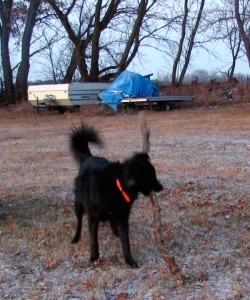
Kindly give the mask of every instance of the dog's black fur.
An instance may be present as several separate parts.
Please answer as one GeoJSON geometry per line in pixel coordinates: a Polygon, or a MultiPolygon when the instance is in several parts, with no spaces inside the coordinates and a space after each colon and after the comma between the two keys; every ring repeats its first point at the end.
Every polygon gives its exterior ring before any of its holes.
{"type": "Polygon", "coordinates": [[[84,214],[88,214],[88,220],[90,239],[90,261],[94,261],[99,258],[98,235],[98,227],[100,221],[109,221],[114,235],[120,238],[122,248],[126,263],[133,267],[138,267],[137,262],[133,259],[130,251],[129,236],[129,216],[132,205],[137,197],[139,192],[147,196],[153,191],[158,192],[162,190],[162,186],[157,179],[154,167],[149,160],[149,156],[145,153],[138,153],[129,159],[122,163],[118,162],[111,162],[106,159],[107,158],[92,156],[88,143],[102,144],[99,136],[95,129],[83,123],[80,127],[73,129],[70,139],[71,149],[74,156],[80,163],[80,169],[78,175],[75,180],[75,210],[78,222],[74,239],[73,238],[72,243],[76,243],[80,240],[82,225],[82,218],[84,214]],[[120,181],[123,189],[130,198],[130,202],[126,201],[122,193],[118,188],[116,184],[116,178],[120,181]]]}

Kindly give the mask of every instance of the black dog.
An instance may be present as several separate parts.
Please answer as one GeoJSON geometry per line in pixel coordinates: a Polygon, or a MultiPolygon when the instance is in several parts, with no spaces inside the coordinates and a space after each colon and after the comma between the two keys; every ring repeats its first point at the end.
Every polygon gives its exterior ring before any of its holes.
{"type": "Polygon", "coordinates": [[[162,185],[157,181],[155,170],[149,160],[149,156],[145,153],[139,153],[122,163],[118,162],[111,162],[102,157],[92,156],[88,144],[90,142],[97,144],[102,144],[98,134],[92,127],[83,124],[78,128],[74,128],[70,137],[71,149],[76,159],[80,164],[80,168],[79,173],[75,180],[75,210],[78,222],[74,239],[73,238],[72,243],[76,243],[80,240],[82,225],[82,218],[84,214],[88,214],[88,220],[90,239],[90,261],[92,262],[99,259],[98,234],[99,221],[109,221],[114,235],[120,238],[122,248],[126,263],[133,267],[138,267],[137,263],[131,256],[129,240],[129,214],[133,203],[137,197],[139,192],[147,196],[153,191],[158,192],[162,190],[162,185]]]}

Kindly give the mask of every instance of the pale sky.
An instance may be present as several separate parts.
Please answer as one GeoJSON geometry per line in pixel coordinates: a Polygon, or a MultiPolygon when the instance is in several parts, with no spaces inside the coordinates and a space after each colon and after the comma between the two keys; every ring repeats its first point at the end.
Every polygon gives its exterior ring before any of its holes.
{"type": "MultiPolygon", "coordinates": [[[[221,43],[216,43],[218,44],[213,44],[214,50],[219,58],[218,59],[204,50],[199,50],[199,53],[194,55],[192,59],[187,73],[190,74],[195,70],[199,70],[201,69],[206,70],[210,73],[217,72],[220,76],[220,71],[225,72],[229,69],[230,65],[230,54],[227,48],[221,43]]],[[[164,54],[161,54],[159,51],[151,49],[143,49],[143,53],[145,61],[146,62],[140,63],[137,58],[129,67],[128,70],[139,73],[143,75],[154,73],[153,79],[157,78],[158,74],[164,74],[171,73],[172,66],[173,60],[168,57],[164,58],[164,54]]],[[[250,69],[246,58],[238,60],[235,73],[250,74],[250,69]]]]}
{"type": "MultiPolygon", "coordinates": [[[[128,68],[128,70],[143,75],[151,74],[151,73],[155,74],[150,79],[158,79],[172,73],[173,58],[171,58],[163,53],[156,50],[152,48],[141,48],[140,52],[144,53],[143,54],[143,60],[141,61],[137,58],[135,58],[128,68]]],[[[212,54],[208,54],[205,50],[201,50],[197,53],[193,52],[191,59],[190,65],[188,69],[186,74],[192,74],[193,71],[198,70],[205,70],[209,72],[214,74],[215,72],[221,75],[220,71],[225,72],[229,69],[231,57],[228,49],[221,43],[212,43],[213,50],[219,58],[215,58],[212,54]]],[[[43,62],[43,58],[36,57],[35,59],[31,60],[31,68],[29,76],[29,80],[35,80],[39,79],[44,80],[48,79],[48,76],[51,77],[51,71],[48,71],[48,67],[45,66],[43,62]]],[[[246,74],[244,75],[250,74],[249,64],[245,58],[238,60],[236,67],[235,75],[237,76],[237,73],[246,74]]]]}

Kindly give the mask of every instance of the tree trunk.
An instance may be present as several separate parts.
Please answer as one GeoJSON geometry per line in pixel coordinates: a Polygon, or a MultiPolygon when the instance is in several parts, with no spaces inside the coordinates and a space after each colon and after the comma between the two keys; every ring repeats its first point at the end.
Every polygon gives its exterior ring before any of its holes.
{"type": "Polygon", "coordinates": [[[234,33],[231,34],[239,35],[238,37],[238,41],[240,41],[236,44],[233,42],[236,40],[235,36],[231,37],[230,35],[229,39],[230,37],[231,50],[232,58],[232,62],[230,68],[229,68],[227,73],[228,75],[228,79],[231,83],[233,81],[236,64],[236,60],[237,61],[241,46],[241,36],[239,32],[238,31],[234,33]]]}
{"type": "Polygon", "coordinates": [[[71,58],[71,60],[66,72],[66,73],[63,80],[64,83],[71,83],[74,75],[77,68],[77,50],[78,49],[74,48],[71,58]]]}
{"type": "Polygon", "coordinates": [[[26,99],[27,97],[27,85],[30,66],[29,62],[30,58],[30,46],[32,35],[33,29],[36,23],[36,18],[39,6],[40,6],[41,0],[32,0],[34,1],[30,1],[30,5],[28,11],[25,29],[24,32],[22,43],[22,52],[21,63],[18,69],[16,83],[16,90],[17,100],[26,99]]]}
{"type": "Polygon", "coordinates": [[[186,72],[190,62],[191,54],[193,49],[195,37],[200,24],[201,19],[203,11],[204,6],[205,4],[205,0],[202,0],[200,6],[198,14],[195,25],[192,31],[188,45],[188,49],[186,54],[185,59],[184,65],[181,72],[180,77],[178,81],[178,86],[182,85],[186,72]]]}
{"type": "Polygon", "coordinates": [[[102,0],[98,0],[96,5],[95,14],[95,21],[93,34],[92,39],[92,51],[91,62],[90,77],[90,81],[95,82],[93,81],[98,81],[99,75],[99,55],[100,51],[99,46],[99,42],[101,30],[100,21],[100,17],[102,2],[102,0]]]}
{"type": "Polygon", "coordinates": [[[244,46],[246,51],[246,55],[248,60],[249,66],[250,68],[250,26],[249,29],[249,35],[248,37],[247,33],[244,28],[244,22],[240,15],[239,8],[239,0],[235,0],[235,18],[236,18],[239,29],[244,46]]]}
{"type": "Polygon", "coordinates": [[[180,62],[181,56],[183,49],[184,42],[186,34],[186,29],[188,13],[188,0],[185,0],[184,9],[184,16],[182,24],[182,29],[180,41],[176,57],[174,61],[172,72],[172,80],[171,84],[175,87],[177,84],[177,76],[178,66],[180,62]]]}
{"type": "Polygon", "coordinates": [[[77,48],[77,62],[79,69],[81,77],[80,78],[80,82],[88,82],[89,80],[89,74],[88,67],[86,61],[86,47],[88,46],[88,42],[85,41],[87,40],[82,40],[77,48]]]}
{"type": "Polygon", "coordinates": [[[12,0],[7,1],[3,1],[1,0],[0,3],[0,17],[2,25],[0,24],[1,51],[2,64],[3,72],[3,76],[5,92],[5,96],[2,101],[4,101],[4,103],[13,103],[15,100],[15,88],[13,82],[12,68],[11,68],[9,48],[9,42],[11,27],[11,16],[13,4],[12,0]]]}
{"type": "MultiPolygon", "coordinates": [[[[139,45],[140,44],[139,37],[142,24],[144,18],[147,11],[148,0],[142,0],[141,1],[138,8],[137,14],[137,18],[134,24],[133,29],[130,35],[124,51],[119,63],[117,74],[118,75],[123,71],[126,69],[133,59],[138,51],[139,45]],[[130,53],[133,46],[134,44],[134,48],[132,52],[133,53],[130,53]]],[[[151,4],[151,8],[153,4],[154,5],[155,1],[151,4]]]]}

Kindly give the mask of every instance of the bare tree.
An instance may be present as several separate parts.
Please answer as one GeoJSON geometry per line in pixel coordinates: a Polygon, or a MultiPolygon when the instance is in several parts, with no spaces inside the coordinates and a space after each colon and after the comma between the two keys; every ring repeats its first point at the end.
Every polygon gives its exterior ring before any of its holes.
{"type": "Polygon", "coordinates": [[[215,4],[211,9],[211,16],[209,21],[213,23],[212,40],[215,42],[222,41],[229,51],[231,56],[231,60],[228,65],[229,65],[227,72],[226,71],[229,82],[233,80],[237,61],[243,54],[242,51],[242,41],[241,37],[235,17],[234,6],[234,0],[223,0],[220,2],[215,4]]]}
{"type": "Polygon", "coordinates": [[[19,67],[18,69],[16,81],[16,94],[17,100],[26,99],[27,97],[27,84],[29,72],[30,64],[29,62],[30,58],[30,52],[31,40],[34,27],[37,21],[36,17],[38,12],[38,9],[41,3],[41,0],[31,0],[30,3],[27,13],[25,28],[22,40],[21,58],[21,62],[19,67]]]}
{"type": "Polygon", "coordinates": [[[14,102],[15,100],[15,86],[14,88],[12,69],[10,59],[9,47],[9,43],[11,31],[11,17],[13,6],[13,0],[8,0],[6,1],[0,0],[0,27],[1,49],[1,53],[3,73],[3,77],[5,90],[5,97],[3,100],[9,103],[10,102],[14,102]]]}
{"type": "Polygon", "coordinates": [[[203,82],[203,83],[208,81],[209,77],[209,74],[207,70],[201,69],[196,69],[198,70],[194,70],[191,75],[191,81],[199,82],[203,82]]]}
{"type": "Polygon", "coordinates": [[[100,34],[108,25],[110,21],[117,12],[117,8],[121,1],[121,0],[116,1],[112,0],[109,4],[102,6],[102,1],[99,0],[95,6],[95,10],[91,7],[86,8],[85,5],[88,5],[83,1],[78,1],[76,0],[66,6],[67,3],[58,3],[54,0],[46,1],[50,4],[63,26],[75,48],[73,52],[70,65],[66,75],[66,81],[71,81],[74,73],[78,65],[81,75],[81,81],[98,80],[99,70],[98,71],[99,49],[99,44],[100,34]],[[88,51],[92,41],[92,59],[90,73],[88,67],[88,51]],[[70,19],[70,14],[76,12],[79,20],[78,24],[71,24],[70,19]],[[100,20],[101,13],[101,9],[106,9],[102,20],[100,20]],[[95,13],[92,13],[93,9],[95,13]],[[87,13],[84,9],[88,11],[87,13]]]}
{"type": "Polygon", "coordinates": [[[27,1],[15,1],[10,0],[6,1],[0,1],[0,27],[1,49],[1,55],[3,70],[4,83],[6,95],[5,99],[7,104],[21,99],[26,98],[27,84],[27,80],[29,72],[29,66],[31,40],[33,29],[36,23],[36,17],[41,0],[27,1]],[[21,62],[19,61],[14,67],[13,63],[17,61],[16,56],[19,56],[11,53],[13,45],[15,45],[17,54],[21,53],[21,62]],[[17,69],[16,84],[16,88],[14,83],[15,75],[17,69]]]}
{"type": "Polygon", "coordinates": [[[34,63],[36,66],[36,70],[38,69],[40,74],[43,74],[41,79],[55,84],[64,82],[65,83],[73,81],[79,81],[79,77],[77,80],[76,77],[78,72],[76,67],[73,67],[73,71],[69,81],[65,81],[65,76],[67,76],[67,72],[70,68],[72,58],[72,54],[74,47],[68,39],[64,39],[60,34],[59,37],[57,33],[56,28],[50,30],[50,35],[46,34],[46,30],[44,33],[43,41],[47,46],[46,50],[40,53],[38,61],[35,59],[34,63]]]}
{"type": "Polygon", "coordinates": [[[180,86],[183,82],[186,72],[190,62],[192,52],[195,42],[195,38],[200,24],[205,3],[205,0],[195,1],[198,7],[197,11],[193,11],[191,19],[189,17],[191,13],[192,9],[191,7],[194,1],[186,0],[184,2],[184,7],[183,16],[181,24],[181,33],[176,56],[174,60],[172,72],[172,86],[180,86]],[[188,28],[191,27],[190,33],[188,33],[188,28]],[[180,71],[177,69],[181,69],[180,71]],[[178,75],[179,72],[179,77],[178,75]]]}
{"type": "Polygon", "coordinates": [[[140,32],[144,18],[148,11],[153,7],[156,2],[156,0],[152,1],[152,3],[150,3],[146,0],[142,0],[139,4],[137,11],[137,17],[135,21],[130,35],[127,42],[123,53],[120,60],[118,70],[118,74],[125,70],[132,61],[137,53],[140,45],[140,32]]]}
{"type": "Polygon", "coordinates": [[[82,1],[82,0],[63,3],[53,0],[46,1],[50,4],[67,33],[70,40],[74,46],[70,64],[64,79],[67,82],[71,81],[77,66],[81,74],[81,81],[97,81],[101,79],[107,79],[118,74],[127,68],[138,52],[140,44],[144,38],[141,34],[143,22],[146,15],[154,6],[157,0],[140,0],[137,5],[134,1],[114,0],[82,1]],[[78,17],[78,24],[70,21],[73,14],[78,17]]]}
{"type": "Polygon", "coordinates": [[[249,66],[250,68],[250,2],[249,0],[243,1],[236,0],[234,1],[235,7],[235,17],[237,21],[241,37],[245,48],[246,54],[248,60],[249,66]],[[240,8],[241,6],[241,10],[240,12],[240,8]]]}
{"type": "Polygon", "coordinates": [[[239,55],[241,47],[241,36],[237,28],[233,26],[230,30],[228,27],[228,41],[230,49],[232,60],[231,66],[230,67],[227,72],[228,80],[231,81],[233,80],[236,66],[237,59],[239,58],[239,55]]]}

